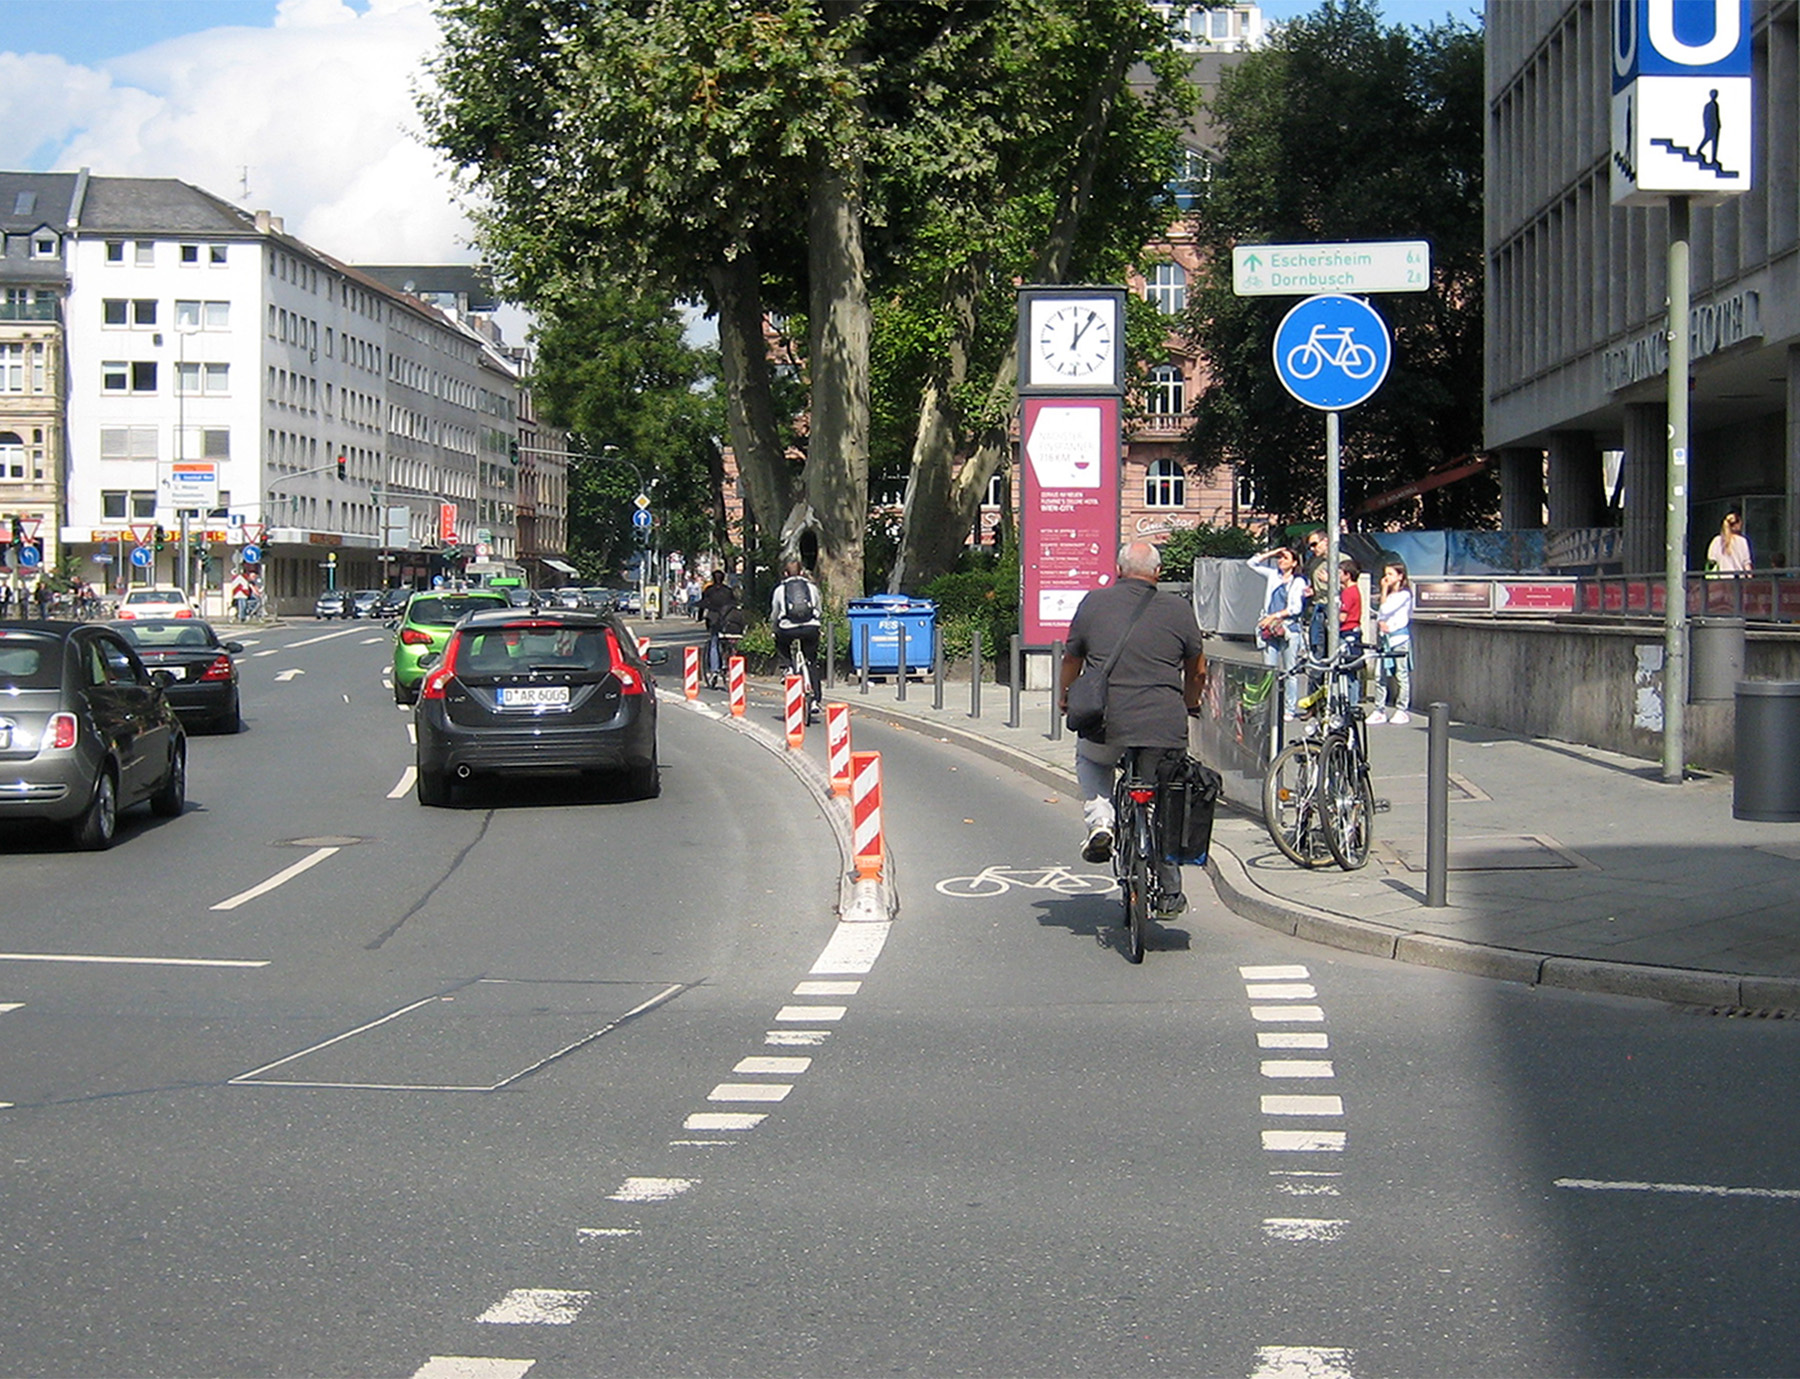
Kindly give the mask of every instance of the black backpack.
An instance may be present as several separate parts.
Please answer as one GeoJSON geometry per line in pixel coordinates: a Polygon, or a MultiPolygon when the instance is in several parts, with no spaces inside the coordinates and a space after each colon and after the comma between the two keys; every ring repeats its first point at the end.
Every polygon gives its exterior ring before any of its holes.
{"type": "Polygon", "coordinates": [[[810,623],[816,619],[817,614],[812,595],[810,582],[804,578],[796,576],[787,579],[782,583],[784,610],[782,621],[791,625],[800,625],[810,623]]]}

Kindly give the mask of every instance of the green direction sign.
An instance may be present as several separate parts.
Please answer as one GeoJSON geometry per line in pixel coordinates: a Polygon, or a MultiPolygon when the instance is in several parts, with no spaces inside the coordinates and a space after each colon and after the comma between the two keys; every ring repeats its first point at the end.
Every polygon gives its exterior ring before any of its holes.
{"type": "Polygon", "coordinates": [[[1397,241],[1387,242],[1244,245],[1233,248],[1233,282],[1235,296],[1310,296],[1326,293],[1357,295],[1376,293],[1425,291],[1430,289],[1430,247],[1427,241],[1397,241]]]}

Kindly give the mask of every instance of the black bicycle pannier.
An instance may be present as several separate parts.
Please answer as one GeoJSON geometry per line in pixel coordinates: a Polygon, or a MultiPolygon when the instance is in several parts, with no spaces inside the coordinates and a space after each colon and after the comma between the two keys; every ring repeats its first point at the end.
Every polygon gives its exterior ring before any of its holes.
{"type": "Polygon", "coordinates": [[[1182,754],[1167,761],[1159,772],[1159,793],[1158,812],[1161,823],[1165,860],[1172,863],[1204,864],[1208,856],[1216,806],[1222,792],[1223,780],[1218,773],[1191,756],[1182,754]]]}

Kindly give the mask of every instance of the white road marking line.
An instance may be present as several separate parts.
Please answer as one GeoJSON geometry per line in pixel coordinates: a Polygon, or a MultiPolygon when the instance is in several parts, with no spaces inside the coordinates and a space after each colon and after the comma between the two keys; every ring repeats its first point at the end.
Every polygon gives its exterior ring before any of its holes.
{"type": "Polygon", "coordinates": [[[306,857],[277,873],[260,884],[209,907],[213,911],[227,911],[232,910],[281,886],[338,852],[339,847],[329,846],[316,849],[306,857]]]}
{"type": "Polygon", "coordinates": [[[10,1109],[15,1105],[12,1103],[0,1102],[0,1109],[10,1109]]]}
{"type": "Polygon", "coordinates": [[[735,1074],[766,1074],[795,1075],[806,1072],[813,1061],[810,1057],[751,1056],[743,1059],[732,1069],[735,1074]]]}
{"type": "Polygon", "coordinates": [[[1261,1062],[1261,1072],[1264,1077],[1296,1079],[1329,1079],[1335,1076],[1333,1064],[1330,1060],[1266,1059],[1261,1062]]]}
{"type": "Polygon", "coordinates": [[[389,640],[385,637],[365,637],[360,644],[367,645],[383,643],[389,640]]]}
{"type": "MultiPolygon", "coordinates": [[[[1312,1181],[1277,1181],[1274,1185],[1277,1192],[1296,1197],[1329,1196],[1335,1197],[1340,1195],[1340,1188],[1335,1183],[1312,1181]]],[[[1300,1177],[1303,1175],[1277,1175],[1284,1176],[1300,1177]]]]}
{"type": "Polygon", "coordinates": [[[743,1102],[764,1102],[773,1103],[783,1101],[793,1090],[792,1084],[722,1083],[715,1086],[708,1095],[708,1101],[743,1102]]]}
{"type": "Polygon", "coordinates": [[[1249,1379],[1353,1379],[1351,1349],[1338,1347],[1280,1346],[1263,1346],[1257,1348],[1249,1379]]]}
{"type": "Polygon", "coordinates": [[[271,648],[266,650],[258,651],[252,654],[256,657],[265,657],[280,654],[281,648],[271,648]]]}
{"type": "Polygon", "coordinates": [[[1784,1189],[1715,1185],[1558,1178],[1553,1185],[1565,1189],[1601,1192],[1626,1192],[1776,1199],[1800,1199],[1800,1189],[1784,1189]]]}
{"type": "Polygon", "coordinates": [[[577,1236],[585,1238],[634,1237],[642,1235],[641,1229],[636,1227],[617,1227],[613,1228],[577,1228],[577,1236]]]}
{"type": "Polygon", "coordinates": [[[1246,981],[1286,980],[1305,980],[1310,976],[1308,968],[1302,965],[1274,965],[1270,966],[1240,966],[1239,971],[1241,978],[1246,981]]]}
{"type": "Polygon", "coordinates": [[[23,1003],[0,1003],[0,1013],[10,1012],[20,1008],[23,1003]]]}
{"type": "Polygon", "coordinates": [[[1266,1094],[1261,1096],[1261,1110],[1264,1115],[1297,1116],[1340,1116],[1344,1114],[1342,1097],[1334,1095],[1290,1095],[1266,1094]]]}
{"type": "Polygon", "coordinates": [[[1291,1218],[1266,1218],[1262,1224],[1264,1238],[1286,1242],[1330,1242],[1338,1240],[1348,1223],[1341,1219],[1291,1218]]]}
{"type": "Polygon", "coordinates": [[[535,1365],[536,1361],[487,1357],[432,1356],[423,1367],[414,1372],[412,1379],[520,1379],[535,1365]]]}
{"type": "Polygon", "coordinates": [[[668,1177],[628,1177],[607,1200],[625,1203],[646,1203],[668,1201],[688,1191],[696,1184],[697,1180],[668,1177]]]}
{"type": "Polygon", "coordinates": [[[683,1128],[692,1131],[746,1131],[754,1128],[767,1118],[766,1113],[744,1113],[700,1112],[691,1114],[684,1119],[683,1128]]]}
{"type": "Polygon", "coordinates": [[[844,980],[846,981],[801,981],[794,989],[793,996],[848,996],[858,994],[861,985],[860,981],[844,980]]]}
{"type": "Polygon", "coordinates": [[[1257,1031],[1258,1046],[1265,1049],[1301,1049],[1322,1050],[1329,1047],[1329,1037],[1324,1031],[1257,1031]]]}
{"type": "Polygon", "coordinates": [[[790,1047],[813,1046],[823,1045],[831,1032],[827,1030],[772,1030],[765,1033],[764,1042],[765,1046],[790,1047]]]}
{"type": "Polygon", "coordinates": [[[867,974],[882,950],[891,927],[891,920],[840,922],[811,970],[813,976],[867,974]]]}
{"type": "Polygon", "coordinates": [[[406,725],[409,744],[417,746],[417,733],[416,720],[411,720],[406,725]]]}
{"type": "Polygon", "coordinates": [[[1255,983],[1246,985],[1246,994],[1252,1000],[1317,1000],[1316,987],[1308,983],[1255,983]]]}
{"type": "Polygon", "coordinates": [[[431,996],[412,1003],[353,1029],[339,1034],[312,1046],[230,1079],[233,1084],[255,1079],[276,1068],[391,1021],[439,1000],[438,996],[431,996]]]}
{"type": "Polygon", "coordinates": [[[789,1005],[781,1008],[774,1017],[777,1021],[795,1023],[824,1022],[834,1022],[842,1019],[848,1010],[845,1006],[809,1006],[789,1005]]]}
{"type": "Polygon", "coordinates": [[[349,628],[327,633],[314,637],[290,643],[287,649],[293,649],[299,647],[306,646],[351,635],[359,629],[349,628]]]}
{"type": "Polygon", "coordinates": [[[1315,1005],[1295,1005],[1291,1006],[1251,1006],[1251,1013],[1254,1020],[1261,1022],[1322,1023],[1324,1019],[1322,1007],[1315,1005]]]}
{"type": "Polygon", "coordinates": [[[297,668],[292,668],[276,674],[273,678],[278,683],[286,683],[304,675],[305,670],[297,668]]]}
{"type": "Polygon", "coordinates": [[[676,1138],[668,1142],[671,1147],[701,1147],[705,1148],[726,1147],[733,1145],[736,1141],[717,1139],[676,1138]]]}
{"type": "Polygon", "coordinates": [[[236,968],[260,968],[269,965],[269,960],[236,960],[144,957],[132,956],[31,953],[0,953],[0,961],[27,962],[59,962],[110,965],[131,965],[236,968]]]}
{"type": "Polygon", "coordinates": [[[591,1296],[591,1292],[583,1290],[538,1289],[527,1288],[512,1290],[475,1319],[478,1323],[504,1325],[571,1325],[591,1296]]]}
{"type": "Polygon", "coordinates": [[[400,799],[412,792],[415,786],[417,774],[416,765],[409,765],[404,770],[396,785],[387,794],[387,799],[400,799]]]}
{"type": "Polygon", "coordinates": [[[1346,1132],[1314,1130],[1262,1130],[1262,1149],[1273,1152],[1343,1152],[1346,1144],[1346,1132]]]}

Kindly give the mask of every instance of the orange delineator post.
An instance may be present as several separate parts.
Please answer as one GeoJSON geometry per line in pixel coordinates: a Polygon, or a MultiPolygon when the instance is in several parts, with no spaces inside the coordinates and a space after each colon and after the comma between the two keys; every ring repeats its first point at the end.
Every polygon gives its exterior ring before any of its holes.
{"type": "Polygon", "coordinates": [[[859,880],[877,880],[882,876],[884,847],[881,818],[880,758],[878,752],[852,752],[852,787],[853,847],[856,872],[859,880]]]}
{"type": "Polygon", "coordinates": [[[640,636],[636,639],[640,658],[644,658],[648,656],[651,644],[650,638],[644,636],[640,636]]]}
{"type": "Polygon", "coordinates": [[[829,777],[834,794],[844,796],[850,795],[851,785],[850,713],[848,704],[831,702],[826,704],[826,739],[829,777]]]}
{"type": "Polygon", "coordinates": [[[803,680],[798,675],[787,675],[785,679],[785,720],[787,743],[790,749],[799,749],[803,744],[806,718],[803,680]]]}
{"type": "Polygon", "coordinates": [[[731,716],[742,717],[746,714],[746,675],[744,657],[734,654],[728,659],[727,670],[729,702],[731,716]]]}
{"type": "Polygon", "coordinates": [[[690,644],[684,650],[684,695],[689,700],[697,700],[700,692],[700,647],[690,644]]]}

